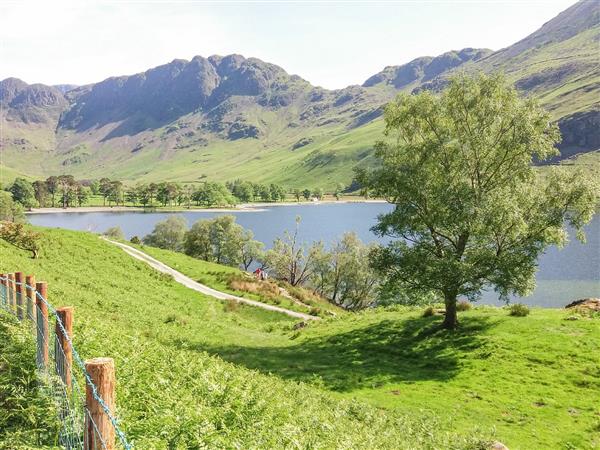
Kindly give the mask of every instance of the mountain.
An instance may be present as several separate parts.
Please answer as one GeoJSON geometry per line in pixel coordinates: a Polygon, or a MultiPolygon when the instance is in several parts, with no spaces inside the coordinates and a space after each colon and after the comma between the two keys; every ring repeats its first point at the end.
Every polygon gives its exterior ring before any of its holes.
{"type": "Polygon", "coordinates": [[[466,48],[460,51],[450,51],[436,57],[422,57],[400,66],[388,66],[382,71],[366,80],[363,84],[363,87],[369,87],[381,84],[390,85],[397,89],[403,89],[411,87],[416,87],[424,83],[434,79],[442,74],[471,61],[478,61],[493,52],[488,49],[480,49],[466,48]]]}
{"type": "Polygon", "coordinates": [[[558,122],[561,129],[563,140],[560,146],[563,158],[576,153],[600,148],[600,75],[600,2],[587,0],[578,2],[544,25],[534,33],[513,45],[494,54],[482,61],[484,70],[503,70],[514,81],[517,88],[539,98],[541,103],[549,110],[558,122]]]}
{"type": "Polygon", "coordinates": [[[417,92],[423,89],[440,90],[457,71],[503,71],[525,95],[535,95],[559,123],[563,135],[562,152],[565,157],[600,148],[600,75],[598,51],[600,6],[597,2],[582,1],[563,12],[528,37],[501,51],[468,48],[432,57],[421,57],[401,66],[388,66],[361,84],[334,91],[317,87],[273,64],[239,55],[195,57],[188,61],[179,59],[134,75],[114,77],[86,86],[63,85],[59,86],[29,85],[15,78],[0,81],[0,124],[2,128],[3,163],[12,173],[21,172],[34,177],[67,172],[83,178],[107,176],[131,181],[168,179],[192,182],[208,179],[224,181],[236,178],[275,182],[298,187],[334,187],[338,182],[349,183],[355,166],[372,164],[372,146],[383,130],[382,112],[384,104],[401,92],[417,92]]]}

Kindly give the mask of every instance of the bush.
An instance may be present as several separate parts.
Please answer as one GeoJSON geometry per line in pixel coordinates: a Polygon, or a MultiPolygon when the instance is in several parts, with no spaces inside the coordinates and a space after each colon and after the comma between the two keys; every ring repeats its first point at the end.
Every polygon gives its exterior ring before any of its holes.
{"type": "Polygon", "coordinates": [[[461,300],[457,303],[456,307],[457,311],[467,311],[471,309],[472,308],[472,304],[469,301],[465,300],[461,300]]]}
{"type": "Polygon", "coordinates": [[[163,221],[157,223],[151,233],[143,238],[144,244],[151,246],[174,251],[182,251],[184,237],[187,230],[187,221],[183,216],[175,215],[177,216],[172,216],[163,221]]]}
{"type": "Polygon", "coordinates": [[[527,316],[530,312],[530,310],[528,306],[524,304],[518,303],[516,303],[509,306],[509,315],[514,316],[521,317],[523,317],[527,316]]]}
{"type": "Polygon", "coordinates": [[[106,230],[103,234],[105,236],[111,239],[123,240],[125,239],[124,234],[122,230],[119,226],[115,226],[117,227],[112,227],[106,230]]]}
{"type": "Polygon", "coordinates": [[[141,241],[139,237],[137,236],[133,236],[130,240],[131,243],[133,244],[140,245],[141,243],[141,241]]]}
{"type": "Polygon", "coordinates": [[[41,235],[38,233],[26,228],[22,223],[10,222],[0,222],[0,239],[5,240],[5,241],[22,250],[31,252],[33,260],[38,257],[40,249],[40,241],[41,235]]]}
{"type": "Polygon", "coordinates": [[[435,311],[434,307],[433,306],[429,306],[423,311],[422,316],[423,317],[430,317],[434,315],[435,311]]]}

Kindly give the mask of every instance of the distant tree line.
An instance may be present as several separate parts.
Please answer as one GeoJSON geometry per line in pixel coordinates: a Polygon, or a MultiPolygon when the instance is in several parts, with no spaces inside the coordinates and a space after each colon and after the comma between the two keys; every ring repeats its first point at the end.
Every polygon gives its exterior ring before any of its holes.
{"type": "MultiPolygon", "coordinates": [[[[11,193],[13,200],[27,210],[33,207],[80,207],[88,203],[91,197],[101,197],[103,206],[123,206],[128,203],[133,206],[152,207],[159,206],[196,207],[228,206],[248,202],[277,202],[286,200],[288,192],[283,186],[276,184],[263,184],[240,180],[225,183],[205,182],[198,184],[183,184],[175,182],[141,183],[128,187],[122,181],[103,178],[96,180],[77,180],[71,175],[49,176],[46,180],[29,181],[23,178],[17,178],[6,190],[11,193]]],[[[294,189],[291,193],[297,201],[324,198],[324,189],[309,190],[294,189]]],[[[332,194],[339,199],[343,186],[341,184],[332,194]]]]}

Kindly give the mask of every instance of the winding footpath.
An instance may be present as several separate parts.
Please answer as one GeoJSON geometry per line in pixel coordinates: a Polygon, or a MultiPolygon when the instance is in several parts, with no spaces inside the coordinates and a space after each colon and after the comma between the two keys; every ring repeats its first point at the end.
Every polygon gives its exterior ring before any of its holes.
{"type": "Polygon", "coordinates": [[[174,280],[188,288],[220,300],[230,301],[234,301],[267,310],[281,313],[296,318],[304,320],[319,320],[319,317],[299,312],[294,311],[241,297],[219,291],[197,282],[145,253],[129,245],[114,241],[103,237],[104,240],[123,249],[127,253],[131,256],[149,265],[156,270],[172,276],[174,280]]]}

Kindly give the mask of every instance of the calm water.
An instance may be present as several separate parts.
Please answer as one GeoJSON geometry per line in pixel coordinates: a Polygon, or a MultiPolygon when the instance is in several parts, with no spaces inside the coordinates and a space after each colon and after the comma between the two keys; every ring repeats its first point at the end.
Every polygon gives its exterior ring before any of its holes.
{"type": "MultiPolygon", "coordinates": [[[[327,244],[347,231],[355,231],[364,242],[386,242],[371,233],[370,228],[375,223],[377,215],[391,210],[391,206],[384,203],[372,203],[362,204],[342,203],[333,204],[277,206],[267,208],[263,211],[239,212],[189,212],[177,213],[184,216],[190,225],[198,220],[225,214],[235,214],[238,223],[254,232],[255,238],[270,246],[274,238],[282,235],[284,230],[294,230],[296,216],[301,216],[300,235],[303,241],[323,240],[327,244]]],[[[586,229],[587,243],[583,244],[573,238],[563,249],[551,248],[540,258],[537,279],[537,288],[532,295],[518,300],[532,305],[560,307],[574,299],[585,297],[600,297],[600,215],[596,215],[586,229]]],[[[135,235],[142,237],[151,232],[157,222],[163,220],[172,213],[112,212],[95,212],[91,213],[45,214],[33,214],[29,216],[30,222],[35,225],[101,232],[113,226],[120,226],[127,238],[135,235]]],[[[497,296],[492,292],[484,295],[483,302],[488,303],[497,303],[497,296]]]]}

